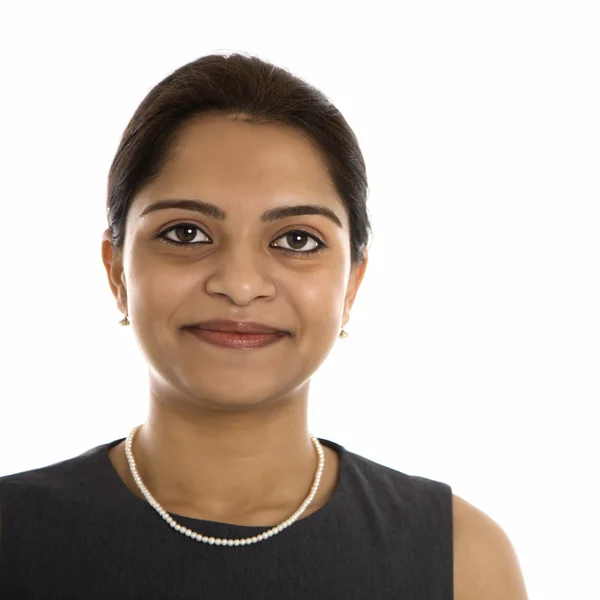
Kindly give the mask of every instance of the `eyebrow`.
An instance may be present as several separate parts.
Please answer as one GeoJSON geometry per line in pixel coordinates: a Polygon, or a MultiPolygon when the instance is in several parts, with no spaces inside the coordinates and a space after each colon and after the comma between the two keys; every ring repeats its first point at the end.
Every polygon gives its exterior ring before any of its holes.
{"type": "MultiPolygon", "coordinates": [[[[215,204],[203,201],[190,199],[169,199],[158,201],[147,206],[140,215],[140,218],[154,211],[175,208],[199,212],[217,220],[225,220],[227,216],[226,212],[215,204]]],[[[262,222],[271,222],[276,220],[294,216],[305,215],[320,215],[324,216],[341,228],[343,228],[342,222],[336,214],[332,210],[325,206],[321,205],[292,205],[290,206],[278,206],[270,209],[263,213],[261,217],[262,222]]]]}

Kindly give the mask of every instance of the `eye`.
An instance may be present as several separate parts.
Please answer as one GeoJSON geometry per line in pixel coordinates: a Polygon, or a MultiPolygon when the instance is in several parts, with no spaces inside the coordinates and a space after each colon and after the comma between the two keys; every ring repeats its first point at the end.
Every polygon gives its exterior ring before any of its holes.
{"type": "Polygon", "coordinates": [[[282,251],[291,255],[313,255],[322,252],[326,245],[317,237],[303,230],[298,229],[287,232],[277,239],[284,239],[291,247],[286,248],[284,247],[274,246],[282,251]],[[298,248],[306,247],[307,240],[316,244],[316,246],[307,250],[298,250],[298,248]]]}
{"type": "MultiPolygon", "coordinates": [[[[287,246],[281,247],[278,245],[271,246],[276,249],[291,256],[299,258],[307,258],[321,252],[327,247],[325,243],[314,235],[300,229],[296,229],[287,232],[277,239],[284,239],[287,246]],[[306,247],[307,242],[312,242],[316,245],[312,248],[302,250],[301,248],[306,247]]],[[[154,236],[162,242],[181,247],[193,248],[202,245],[212,244],[212,241],[193,241],[198,232],[207,238],[209,237],[196,225],[192,223],[180,223],[169,228],[154,236]],[[184,232],[182,235],[175,233],[175,237],[179,238],[179,241],[165,236],[173,232],[184,232]]]]}
{"type": "Polygon", "coordinates": [[[161,242],[182,246],[196,246],[199,244],[206,244],[211,242],[197,242],[191,243],[189,242],[195,238],[194,230],[196,230],[206,237],[208,237],[198,226],[191,223],[180,223],[165,230],[156,236],[161,242]],[[176,237],[185,239],[183,241],[175,240],[165,237],[168,234],[175,231],[181,231],[185,233],[181,236],[177,235],[176,237]]]}

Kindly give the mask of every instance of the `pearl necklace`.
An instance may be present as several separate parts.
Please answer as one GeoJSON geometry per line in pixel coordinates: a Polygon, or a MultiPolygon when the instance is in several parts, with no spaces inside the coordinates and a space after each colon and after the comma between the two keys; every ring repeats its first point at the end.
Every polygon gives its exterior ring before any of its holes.
{"type": "Polygon", "coordinates": [[[132,451],[132,442],[139,429],[142,425],[138,425],[131,431],[126,440],[125,449],[130,469],[136,483],[150,504],[170,526],[181,533],[198,541],[210,544],[236,546],[247,545],[262,541],[271,537],[296,522],[313,500],[315,496],[319,486],[325,462],[324,452],[318,438],[309,433],[312,442],[318,454],[318,464],[312,487],[308,496],[297,511],[288,519],[259,535],[247,538],[235,539],[217,538],[204,536],[178,524],[162,507],[150,493],[142,481],[137,470],[132,451]]]}

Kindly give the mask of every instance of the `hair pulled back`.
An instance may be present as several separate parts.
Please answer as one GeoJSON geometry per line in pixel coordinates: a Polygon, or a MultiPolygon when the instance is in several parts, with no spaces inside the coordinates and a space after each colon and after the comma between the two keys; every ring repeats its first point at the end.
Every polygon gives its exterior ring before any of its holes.
{"type": "Polygon", "coordinates": [[[275,66],[257,57],[235,53],[228,55],[214,54],[201,57],[177,69],[154,87],[141,102],[125,129],[109,172],[107,190],[107,217],[114,248],[123,249],[127,214],[135,194],[159,174],[167,159],[176,135],[186,122],[202,113],[233,115],[243,121],[257,123],[276,123],[290,127],[302,134],[321,151],[330,177],[349,214],[351,258],[353,264],[363,261],[363,248],[368,244],[371,228],[366,204],[368,187],[365,163],[356,136],[340,112],[321,92],[283,68],[275,66]]]}

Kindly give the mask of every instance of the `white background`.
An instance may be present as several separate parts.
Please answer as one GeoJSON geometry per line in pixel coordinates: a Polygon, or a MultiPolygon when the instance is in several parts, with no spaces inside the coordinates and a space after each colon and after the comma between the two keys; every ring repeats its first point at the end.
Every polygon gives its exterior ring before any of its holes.
{"type": "Polygon", "coordinates": [[[96,445],[123,437],[147,416],[147,370],[130,330],[119,326],[120,315],[107,283],[100,252],[107,173],[123,129],[146,93],[173,69],[204,54],[237,50],[257,55],[297,74],[329,95],[356,132],[367,162],[374,233],[368,270],[347,327],[350,337],[339,342],[311,385],[310,431],[400,471],[443,481],[503,526],[517,550],[531,599],[598,598],[598,421],[600,338],[600,176],[600,21],[596,2],[506,1],[501,2],[307,3],[226,2],[221,10],[206,2],[29,3],[5,9],[1,17],[1,110],[2,394],[0,412],[0,476],[68,459],[96,445]]]}

